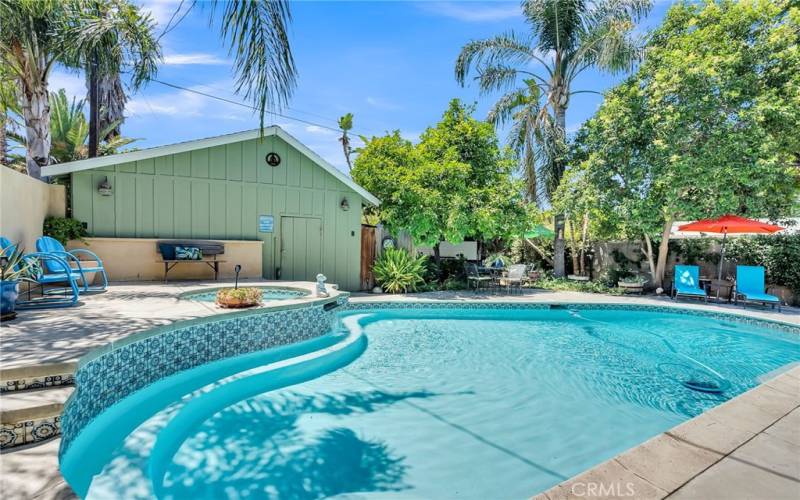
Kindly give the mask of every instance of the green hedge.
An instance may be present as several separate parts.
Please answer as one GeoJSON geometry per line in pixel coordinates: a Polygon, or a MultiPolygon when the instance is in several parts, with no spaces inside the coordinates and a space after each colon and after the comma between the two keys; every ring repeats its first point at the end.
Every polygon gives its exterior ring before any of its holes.
{"type": "Polygon", "coordinates": [[[741,265],[764,265],[768,284],[781,285],[790,288],[796,295],[800,293],[800,234],[792,235],[777,235],[731,238],[726,246],[726,259],[732,260],[741,265]]]}

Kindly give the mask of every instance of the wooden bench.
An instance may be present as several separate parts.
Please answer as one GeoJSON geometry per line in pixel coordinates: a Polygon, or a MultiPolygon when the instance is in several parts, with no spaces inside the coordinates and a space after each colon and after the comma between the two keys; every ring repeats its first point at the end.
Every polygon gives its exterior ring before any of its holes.
{"type": "Polygon", "coordinates": [[[156,248],[158,253],[162,256],[162,260],[156,262],[164,263],[164,282],[167,282],[169,271],[179,264],[186,263],[198,263],[208,265],[214,272],[214,279],[218,281],[219,267],[219,263],[225,263],[226,261],[218,259],[218,255],[224,255],[224,244],[220,242],[200,240],[164,240],[156,242],[156,248]],[[179,246],[186,247],[199,248],[204,258],[198,260],[180,259],[174,258],[175,254],[175,247],[179,246]],[[207,259],[208,255],[213,258],[207,259]]]}

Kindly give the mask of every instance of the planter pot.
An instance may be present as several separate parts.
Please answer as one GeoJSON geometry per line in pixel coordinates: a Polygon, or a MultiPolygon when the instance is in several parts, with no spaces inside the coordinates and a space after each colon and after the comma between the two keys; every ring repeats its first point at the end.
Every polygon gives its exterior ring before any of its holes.
{"type": "Polygon", "coordinates": [[[13,318],[15,314],[15,304],[18,297],[18,289],[19,281],[0,281],[0,294],[1,298],[0,309],[0,315],[4,318],[13,318]]]}
{"type": "Polygon", "coordinates": [[[223,299],[217,298],[216,302],[220,307],[227,308],[247,308],[257,306],[260,304],[258,301],[250,301],[231,298],[223,299]]]}
{"type": "Polygon", "coordinates": [[[636,293],[643,294],[644,284],[640,283],[636,283],[628,282],[618,281],[617,286],[622,289],[623,289],[625,293],[636,293]]]}

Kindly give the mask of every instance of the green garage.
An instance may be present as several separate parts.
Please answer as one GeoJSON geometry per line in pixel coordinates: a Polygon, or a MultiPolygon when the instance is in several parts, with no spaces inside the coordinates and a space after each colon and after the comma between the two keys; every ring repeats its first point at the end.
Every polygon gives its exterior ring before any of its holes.
{"type": "Polygon", "coordinates": [[[324,273],[332,283],[338,283],[343,289],[354,290],[359,288],[362,204],[379,204],[377,199],[281,128],[273,125],[262,132],[255,130],[51,166],[46,169],[45,175],[71,175],[72,217],[85,223],[93,237],[219,240],[262,240],[262,278],[312,281],[318,272],[324,273]]]}

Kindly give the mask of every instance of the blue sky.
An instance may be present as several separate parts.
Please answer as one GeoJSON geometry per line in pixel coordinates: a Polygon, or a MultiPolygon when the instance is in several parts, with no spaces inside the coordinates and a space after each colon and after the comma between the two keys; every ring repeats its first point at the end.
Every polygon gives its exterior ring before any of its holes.
{"type": "MultiPolygon", "coordinates": [[[[518,2],[292,2],[291,44],[299,72],[298,86],[285,115],[336,128],[336,118],[349,111],[354,114],[354,133],[372,136],[399,129],[404,136],[414,141],[424,129],[437,121],[452,97],[477,103],[476,117],[483,118],[493,101],[492,96],[480,96],[475,85],[459,86],[454,77],[454,62],[461,48],[468,40],[484,38],[510,30],[526,31],[518,2]]],[[[164,86],[155,82],[130,97],[123,134],[141,139],[135,146],[150,147],[258,127],[258,118],[244,108],[164,86]]],[[[161,38],[165,57],[157,79],[242,102],[234,93],[230,60],[215,28],[208,28],[208,9],[194,9],[179,26],[161,38]]],[[[337,133],[325,128],[275,116],[269,120],[281,126],[336,166],[346,171],[337,133]]],[[[603,97],[595,94],[579,94],[573,98],[568,113],[568,129],[574,130],[595,111],[603,97]]],[[[72,95],[85,96],[84,76],[55,69],[51,79],[51,90],[63,87],[72,95]]],[[[622,78],[587,71],[580,77],[574,89],[604,91],[622,78]]],[[[179,4],[171,0],[140,0],[160,25],[155,32],[159,33],[179,4]]],[[[642,30],[658,25],[670,3],[661,0],[641,26],[642,30]]]]}

